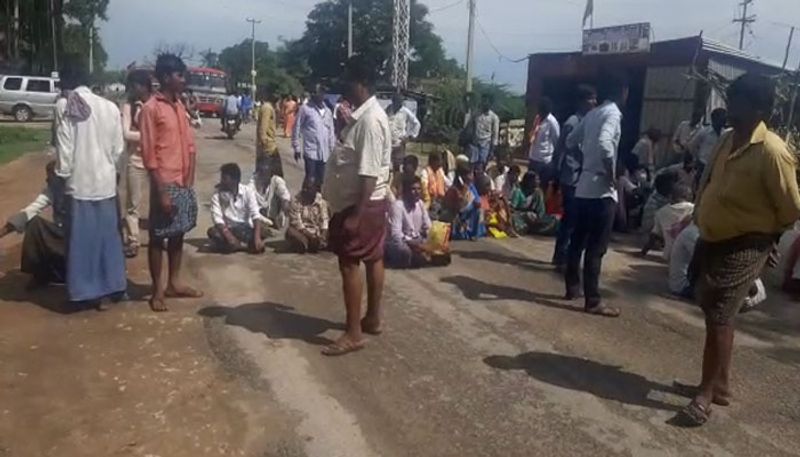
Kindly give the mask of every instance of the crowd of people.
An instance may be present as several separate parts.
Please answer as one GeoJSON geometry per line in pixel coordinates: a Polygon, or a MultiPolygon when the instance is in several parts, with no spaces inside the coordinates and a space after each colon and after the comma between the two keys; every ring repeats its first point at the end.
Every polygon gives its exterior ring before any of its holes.
{"type": "MultiPolygon", "coordinates": [[[[559,125],[550,100],[542,97],[532,129],[526,172],[499,144],[499,120],[490,97],[484,97],[476,111],[467,115],[459,138],[460,154],[443,147],[429,155],[425,167],[406,147],[420,132],[420,122],[399,93],[385,109],[375,96],[375,71],[357,57],[348,62],[342,78],[346,92],[333,109],[325,103],[326,87],[314,84],[304,102],[259,90],[256,104],[231,94],[222,109],[226,116],[249,117],[253,108],[257,122],[255,173],[246,180],[238,163],[223,164],[211,202],[210,248],[219,253],[264,252],[267,238],[282,233],[290,250],[306,255],[328,250],[337,255],[346,309],[346,330],[323,354],[342,355],[365,347],[364,333],[378,335],[383,330],[381,300],[386,266],[393,268],[445,267],[451,263],[449,241],[515,237],[532,234],[556,237],[552,262],[564,278],[565,300],[583,299],[587,314],[616,318],[621,311],[605,302],[600,287],[603,260],[614,228],[641,232],[642,256],[657,248],[669,266],[668,289],[678,297],[697,300],[705,313],[707,331],[702,380],[683,416],[697,426],[708,421],[712,404],[727,405],[730,399],[729,374],[735,316],[764,300],[766,293],[760,277],[781,234],[800,219],[795,157],[766,124],[775,97],[771,80],[748,74],[736,79],[727,90],[728,108],[712,110],[707,126],[700,112],[678,126],[665,159],[656,153],[663,134],[649,128],[631,151],[620,154],[621,125],[629,88],[625,78],[607,74],[595,87],[581,84],[575,92],[575,113],[559,125]],[[277,137],[281,124],[298,163],[302,157],[305,171],[302,188],[293,196],[284,178],[277,137]],[[366,264],[367,308],[363,315],[361,264],[366,264]]],[[[195,121],[190,99],[184,96],[186,66],[177,56],[159,55],[153,74],[160,87],[154,92],[151,73],[137,69],[128,75],[128,98],[121,108],[88,89],[88,75],[78,66],[67,65],[60,74],[64,96],[57,101],[54,125],[55,160],[46,166],[46,187],[34,202],[0,228],[0,237],[15,231],[25,233],[21,270],[32,275],[32,284],[65,283],[70,302],[88,302],[101,309],[126,297],[125,257],[135,257],[143,243],[139,229],[143,196],[149,186],[148,258],[152,281],[151,310],[166,312],[168,299],[201,297],[203,293],[186,285],[182,278],[183,237],[197,226],[195,121]],[[125,175],[125,207],[119,208],[120,173],[125,175]],[[52,221],[37,216],[49,205],[53,210],[52,221]]],[[[800,241],[791,241],[785,286],[800,291],[794,272],[800,253],[800,241]]]]}

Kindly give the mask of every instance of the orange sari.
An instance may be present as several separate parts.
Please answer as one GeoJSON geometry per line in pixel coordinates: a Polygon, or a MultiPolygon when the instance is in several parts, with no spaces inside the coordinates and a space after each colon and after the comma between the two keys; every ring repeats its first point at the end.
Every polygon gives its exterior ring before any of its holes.
{"type": "Polygon", "coordinates": [[[294,129],[296,119],[297,107],[297,102],[291,100],[284,102],[284,135],[287,137],[291,137],[294,129]]]}

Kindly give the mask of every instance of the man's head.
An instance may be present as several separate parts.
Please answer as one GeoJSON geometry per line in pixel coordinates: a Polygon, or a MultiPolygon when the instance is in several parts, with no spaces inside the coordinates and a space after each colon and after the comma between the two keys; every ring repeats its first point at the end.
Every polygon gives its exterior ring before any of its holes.
{"type": "Polygon", "coordinates": [[[255,176],[257,180],[263,183],[268,183],[274,175],[283,176],[279,173],[276,173],[276,169],[271,165],[271,161],[266,157],[261,156],[257,159],[256,163],[255,176]]]}
{"type": "Polygon", "coordinates": [[[220,188],[225,191],[236,192],[241,181],[241,170],[237,163],[226,163],[220,167],[220,188]]]}
{"type": "Polygon", "coordinates": [[[76,55],[69,55],[65,57],[59,73],[60,83],[62,90],[72,90],[80,86],[88,86],[90,79],[90,75],[81,58],[76,55]]]}
{"type": "Polygon", "coordinates": [[[677,173],[671,171],[658,174],[655,178],[654,183],[654,188],[661,196],[669,198],[672,194],[674,188],[679,180],[677,173]]]}
{"type": "Polygon", "coordinates": [[[422,195],[422,182],[420,177],[416,176],[406,176],[403,180],[402,186],[403,200],[408,204],[414,204],[420,200],[422,195]]]}
{"type": "Polygon", "coordinates": [[[627,77],[623,74],[610,72],[601,77],[600,90],[600,98],[604,101],[611,101],[617,104],[621,110],[627,102],[629,91],[629,85],[627,77]]]}
{"type": "Polygon", "coordinates": [[[726,109],[722,108],[717,108],[711,112],[711,123],[713,128],[719,133],[725,126],[727,122],[728,114],[726,109]]]}
{"type": "Polygon", "coordinates": [[[376,78],[375,69],[361,56],[352,56],[346,64],[343,79],[346,87],[345,96],[356,108],[360,106],[372,97],[376,78]]]}
{"type": "Polygon", "coordinates": [[[483,113],[487,113],[493,108],[494,102],[493,96],[489,94],[484,94],[481,98],[481,110],[483,113]]]}
{"type": "Polygon", "coordinates": [[[469,186],[474,182],[475,178],[474,172],[469,164],[462,164],[458,163],[456,173],[458,178],[465,186],[469,186]]]}
{"type": "Polygon", "coordinates": [[[595,88],[591,86],[582,84],[577,87],[577,112],[583,116],[597,106],[597,92],[595,88]]]}
{"type": "Polygon", "coordinates": [[[301,191],[306,201],[310,201],[315,199],[317,194],[319,191],[319,184],[313,175],[309,173],[304,180],[301,191]]]}
{"type": "Polygon", "coordinates": [[[319,83],[313,85],[308,88],[310,95],[310,99],[313,104],[319,107],[323,106],[325,97],[327,91],[326,87],[319,83]]]}
{"type": "Polygon", "coordinates": [[[187,68],[182,59],[175,55],[171,54],[160,54],[157,58],[155,69],[155,75],[161,86],[161,91],[174,94],[180,94],[184,89],[186,84],[185,73],[187,68]]]}
{"type": "Polygon", "coordinates": [[[553,104],[552,100],[548,97],[541,97],[538,104],[538,114],[543,118],[547,117],[552,113],[553,109],[553,104]]]}
{"type": "Polygon", "coordinates": [[[735,130],[741,133],[749,133],[761,122],[769,119],[774,105],[775,91],[775,84],[770,78],[752,73],[747,73],[734,81],[727,89],[728,109],[728,116],[730,124],[735,130]]]}
{"type": "Polygon", "coordinates": [[[481,196],[488,195],[491,191],[491,179],[488,175],[484,174],[480,174],[480,175],[476,177],[476,184],[478,191],[481,196]]]}
{"type": "Polygon", "coordinates": [[[660,129],[650,127],[645,133],[645,134],[654,144],[659,142],[661,139],[663,135],[660,129]]]}
{"type": "Polygon", "coordinates": [[[399,110],[403,105],[405,100],[404,96],[400,93],[398,92],[393,95],[392,100],[392,107],[394,111],[395,111],[399,110]]]}
{"type": "Polygon", "coordinates": [[[134,100],[146,100],[150,95],[152,91],[152,79],[149,71],[138,69],[140,70],[135,70],[129,73],[126,80],[126,89],[129,97],[134,100]]]}
{"type": "Polygon", "coordinates": [[[404,175],[413,175],[417,172],[419,165],[419,159],[414,155],[407,155],[403,160],[402,166],[402,170],[404,175]]]}
{"type": "Polygon", "coordinates": [[[670,196],[670,200],[672,204],[690,201],[692,197],[692,193],[690,188],[683,184],[676,184],[673,188],[670,196]]]}
{"type": "Polygon", "coordinates": [[[442,167],[442,154],[440,153],[435,151],[429,155],[428,162],[429,166],[434,170],[437,170],[442,167]]]}

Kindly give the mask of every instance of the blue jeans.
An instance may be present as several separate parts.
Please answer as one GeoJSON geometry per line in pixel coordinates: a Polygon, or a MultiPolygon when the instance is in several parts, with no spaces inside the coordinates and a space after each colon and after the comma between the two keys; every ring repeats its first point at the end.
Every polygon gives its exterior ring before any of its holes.
{"type": "Polygon", "coordinates": [[[490,151],[491,148],[490,145],[469,145],[470,160],[473,165],[481,164],[479,165],[485,166],[489,159],[490,151]]]}
{"type": "Polygon", "coordinates": [[[561,191],[563,202],[563,216],[559,226],[552,263],[555,265],[563,265],[566,263],[570,241],[575,225],[575,187],[562,185],[561,191]]]}
{"type": "Polygon", "coordinates": [[[304,157],[305,167],[305,173],[306,177],[312,176],[317,184],[321,186],[324,180],[326,163],[324,161],[311,159],[312,158],[304,157]]]}

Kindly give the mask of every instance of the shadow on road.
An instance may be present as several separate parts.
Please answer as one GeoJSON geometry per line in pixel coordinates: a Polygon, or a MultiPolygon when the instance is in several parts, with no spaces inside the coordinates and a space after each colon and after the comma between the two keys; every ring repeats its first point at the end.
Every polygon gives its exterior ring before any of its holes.
{"type": "Polygon", "coordinates": [[[331,345],[333,341],[320,335],[330,330],[344,330],[343,326],[334,322],[297,313],[294,308],[285,305],[265,302],[246,304],[232,308],[221,306],[212,306],[201,309],[198,314],[205,317],[214,318],[224,318],[226,325],[241,327],[255,333],[263,333],[271,339],[290,339],[303,341],[313,345],[324,346],[331,345]]]}
{"type": "MultiPolygon", "coordinates": [[[[95,309],[93,305],[87,304],[71,303],[67,301],[67,293],[65,285],[51,285],[30,290],[27,285],[30,280],[30,276],[18,270],[14,270],[5,274],[0,280],[0,301],[30,303],[52,312],[62,314],[71,314],[95,309]]],[[[143,301],[150,292],[150,286],[135,283],[128,279],[127,292],[131,301],[143,301]]]]}
{"type": "Polygon", "coordinates": [[[483,362],[491,367],[502,370],[524,370],[529,376],[542,382],[566,389],[589,393],[597,397],[626,404],[678,412],[679,406],[648,398],[652,391],[672,393],[673,389],[649,380],[640,375],[624,371],[621,367],[606,365],[589,360],[558,354],[539,352],[528,352],[514,356],[495,355],[485,358],[483,362]]]}
{"type": "Polygon", "coordinates": [[[564,297],[548,294],[543,294],[537,293],[524,289],[487,283],[471,277],[463,276],[452,276],[442,278],[440,282],[456,285],[468,300],[479,301],[512,300],[517,301],[532,302],[547,307],[563,310],[583,313],[583,308],[572,306],[567,303],[560,303],[554,300],[560,300],[564,297]]]}
{"type": "Polygon", "coordinates": [[[465,259],[476,260],[482,260],[511,265],[539,271],[548,271],[555,272],[554,268],[550,263],[525,257],[512,256],[494,252],[486,251],[466,251],[462,252],[456,252],[455,254],[465,259]]]}

